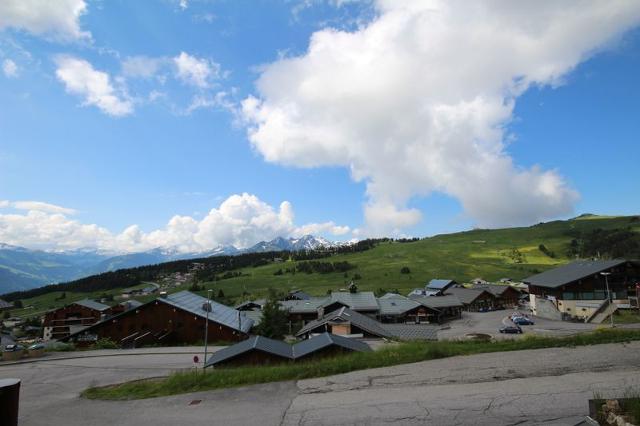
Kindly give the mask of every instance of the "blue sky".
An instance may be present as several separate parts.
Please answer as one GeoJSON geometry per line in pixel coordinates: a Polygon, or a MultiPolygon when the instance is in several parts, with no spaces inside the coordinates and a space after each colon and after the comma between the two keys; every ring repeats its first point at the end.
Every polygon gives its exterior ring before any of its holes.
{"type": "Polygon", "coordinates": [[[475,14],[452,7],[447,18],[425,31],[425,23],[397,25],[407,18],[424,19],[422,11],[387,2],[163,1],[149,2],[68,0],[69,11],[48,12],[42,1],[31,0],[38,16],[23,16],[11,8],[12,0],[0,12],[0,190],[0,242],[46,249],[67,249],[87,246],[129,251],[174,244],[187,251],[228,244],[246,245],[281,234],[297,236],[306,231],[341,240],[372,235],[429,235],[484,226],[522,225],[589,212],[605,214],[638,214],[639,158],[640,32],[637,28],[639,12],[632,2],[620,2],[608,25],[589,30],[587,23],[604,21],[597,2],[575,25],[593,36],[571,44],[576,31],[558,34],[547,29],[564,10],[544,11],[549,15],[529,17],[541,30],[531,36],[532,53],[520,46],[471,44],[474,30],[519,33],[522,23],[513,11],[482,9],[475,14]],[[456,45],[446,46],[460,34],[458,18],[471,28],[456,45]],[[505,51],[514,54],[514,66],[503,64],[505,51]],[[386,35],[379,48],[371,45],[377,34],[386,35]],[[486,50],[488,58],[475,59],[473,52],[486,50]],[[461,63],[474,69],[456,76],[461,63]],[[359,60],[361,56],[371,63],[366,69],[359,60]],[[432,48],[436,37],[445,47],[432,48]]]}

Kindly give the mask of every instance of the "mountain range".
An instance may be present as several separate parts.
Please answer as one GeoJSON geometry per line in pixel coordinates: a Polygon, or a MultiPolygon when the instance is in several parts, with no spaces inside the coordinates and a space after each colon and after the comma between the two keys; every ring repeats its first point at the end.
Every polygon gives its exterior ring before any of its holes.
{"type": "Polygon", "coordinates": [[[53,283],[69,281],[87,276],[120,269],[160,263],[169,261],[246,253],[288,250],[299,251],[333,247],[346,243],[332,242],[320,237],[306,235],[299,238],[287,238],[279,237],[269,241],[262,241],[248,248],[240,249],[233,246],[222,246],[208,251],[185,253],[172,248],[158,248],[144,252],[115,254],[91,249],[82,249],[58,252],[35,250],[0,243],[0,294],[30,289],[53,283]]]}

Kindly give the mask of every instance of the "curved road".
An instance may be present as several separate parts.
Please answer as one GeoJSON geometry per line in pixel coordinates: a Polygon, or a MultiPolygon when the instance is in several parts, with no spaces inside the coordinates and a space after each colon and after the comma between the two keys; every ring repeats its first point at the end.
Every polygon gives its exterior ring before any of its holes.
{"type": "Polygon", "coordinates": [[[0,378],[17,377],[23,380],[20,417],[21,425],[204,425],[281,425],[404,424],[465,425],[574,425],[587,413],[587,401],[596,392],[622,392],[628,386],[640,387],[640,342],[569,348],[547,349],[457,357],[356,372],[331,377],[292,382],[285,382],[135,401],[92,401],[79,398],[78,393],[89,385],[101,385],[139,378],[159,376],[180,368],[192,368],[192,355],[199,354],[199,348],[166,348],[171,354],[152,354],[160,349],[138,350],[139,355],[124,355],[105,350],[105,355],[67,359],[50,359],[28,364],[0,365],[0,378]]]}

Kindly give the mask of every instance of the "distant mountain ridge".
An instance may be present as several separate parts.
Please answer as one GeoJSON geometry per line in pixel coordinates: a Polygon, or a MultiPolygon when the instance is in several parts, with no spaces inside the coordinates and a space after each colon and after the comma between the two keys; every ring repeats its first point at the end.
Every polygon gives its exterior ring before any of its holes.
{"type": "Polygon", "coordinates": [[[177,260],[246,253],[289,250],[294,251],[312,250],[325,247],[329,248],[346,243],[331,242],[321,237],[306,235],[299,238],[286,238],[278,237],[270,241],[262,241],[246,249],[239,249],[233,246],[222,246],[208,251],[187,253],[180,252],[174,248],[158,248],[143,252],[135,253],[117,254],[90,249],[81,249],[58,252],[36,250],[0,243],[0,294],[31,289],[52,283],[68,281],[100,273],[177,260]]]}

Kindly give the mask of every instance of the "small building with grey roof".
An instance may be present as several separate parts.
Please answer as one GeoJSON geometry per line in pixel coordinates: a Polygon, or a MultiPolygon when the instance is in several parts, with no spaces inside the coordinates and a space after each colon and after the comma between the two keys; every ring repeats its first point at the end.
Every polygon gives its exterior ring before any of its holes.
{"type": "Polygon", "coordinates": [[[322,333],[309,339],[301,341],[292,345],[284,342],[260,336],[253,336],[244,341],[215,352],[206,362],[205,367],[226,367],[246,365],[253,365],[276,364],[307,360],[311,358],[333,356],[340,354],[357,351],[362,352],[371,350],[367,344],[360,341],[326,333],[322,333]]]}
{"type": "Polygon", "coordinates": [[[474,312],[492,310],[496,307],[496,297],[490,292],[486,290],[468,288],[461,286],[455,286],[447,289],[444,295],[453,295],[459,299],[463,304],[465,310],[474,312]]]}

